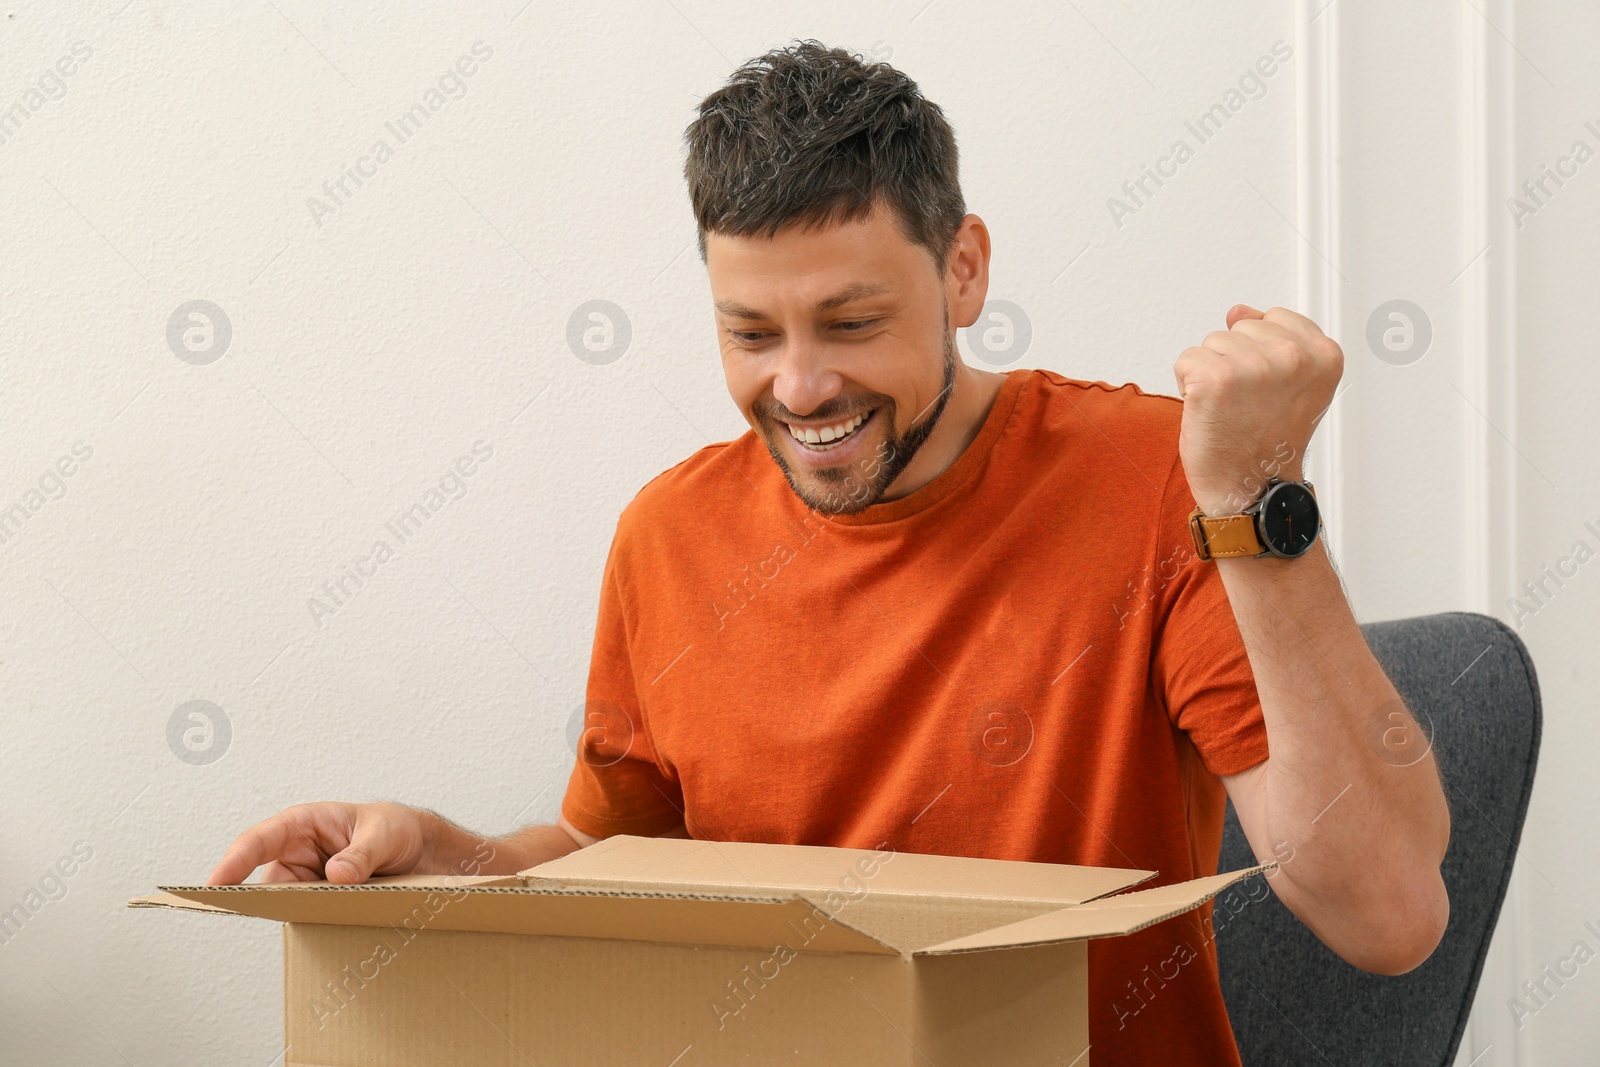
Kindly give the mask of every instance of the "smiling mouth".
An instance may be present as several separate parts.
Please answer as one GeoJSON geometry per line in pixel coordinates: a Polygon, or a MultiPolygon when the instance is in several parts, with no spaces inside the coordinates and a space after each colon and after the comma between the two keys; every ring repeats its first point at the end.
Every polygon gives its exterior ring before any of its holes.
{"type": "Polygon", "coordinates": [[[853,438],[870,419],[877,409],[871,409],[838,423],[823,427],[797,427],[789,423],[784,424],[790,435],[799,445],[811,451],[818,452],[828,451],[853,438]]]}

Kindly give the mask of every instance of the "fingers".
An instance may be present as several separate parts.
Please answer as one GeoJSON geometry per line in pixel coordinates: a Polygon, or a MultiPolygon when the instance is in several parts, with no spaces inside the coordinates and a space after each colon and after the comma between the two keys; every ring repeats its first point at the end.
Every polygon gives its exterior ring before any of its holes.
{"type": "Polygon", "coordinates": [[[1264,313],[1246,304],[1238,304],[1230,308],[1225,317],[1228,330],[1233,329],[1237,323],[1243,320],[1258,320],[1264,317],[1264,313]]]}
{"type": "Polygon", "coordinates": [[[380,832],[370,827],[364,827],[358,822],[355,837],[349,845],[328,860],[325,866],[325,877],[330,882],[341,884],[355,884],[365,881],[382,861],[380,857],[383,844],[380,832]]]}
{"type": "Polygon", "coordinates": [[[1265,321],[1279,325],[1309,342],[1325,336],[1320,327],[1312,320],[1286,308],[1274,307],[1263,314],[1265,321]]]}
{"type": "Polygon", "coordinates": [[[1332,348],[1332,342],[1318,332],[1314,341],[1299,334],[1293,323],[1286,320],[1274,321],[1270,318],[1242,318],[1229,330],[1212,332],[1204,338],[1203,347],[1234,359],[1239,369],[1251,368],[1259,373],[1277,372],[1292,377],[1304,373],[1308,360],[1318,357],[1324,348],[1332,348]]]}
{"type": "Polygon", "coordinates": [[[1282,342],[1292,342],[1296,339],[1293,334],[1281,325],[1262,319],[1246,319],[1241,321],[1231,329],[1231,333],[1262,341],[1271,340],[1282,342]]]}
{"type": "Polygon", "coordinates": [[[295,833],[288,818],[281,814],[257,824],[244,832],[232,843],[209,877],[207,885],[239,885],[259,866],[273,861],[285,852],[295,833]]]}
{"type": "Polygon", "coordinates": [[[349,804],[327,802],[295,806],[248,829],[233,842],[208,879],[210,885],[238,885],[260,866],[264,882],[311,881],[322,879],[339,884],[356,884],[374,875],[411,873],[423,854],[423,827],[416,812],[397,804],[349,804]]]}
{"type": "Polygon", "coordinates": [[[1280,372],[1291,377],[1303,373],[1309,354],[1303,340],[1281,324],[1263,320],[1246,320],[1240,322],[1228,335],[1240,340],[1255,353],[1275,361],[1280,372]]]}
{"type": "Polygon", "coordinates": [[[1273,308],[1268,311],[1262,321],[1241,323],[1236,331],[1272,345],[1295,373],[1315,373],[1320,380],[1336,382],[1342,378],[1344,359],[1342,349],[1310,319],[1283,308],[1273,308]]]}
{"type": "Polygon", "coordinates": [[[265,865],[264,878],[268,881],[309,881],[323,878],[323,860],[350,843],[358,806],[335,802],[321,802],[293,806],[249,828],[232,843],[210,876],[209,885],[241,884],[257,867],[265,865]]]}
{"type": "Polygon", "coordinates": [[[1286,308],[1275,306],[1262,312],[1243,303],[1231,307],[1226,316],[1228,331],[1238,330],[1250,336],[1278,336],[1300,341],[1309,350],[1316,350],[1316,346],[1327,343],[1326,336],[1313,320],[1286,308]]]}
{"type": "Polygon", "coordinates": [[[1196,346],[1185,349],[1174,364],[1174,371],[1179,398],[1187,400],[1190,389],[1205,374],[1208,364],[1217,357],[1217,352],[1202,346],[1196,346]]]}
{"type": "Polygon", "coordinates": [[[1322,330],[1310,319],[1291,310],[1277,305],[1263,312],[1246,304],[1235,304],[1225,315],[1228,330],[1233,330],[1240,322],[1261,321],[1279,326],[1309,342],[1324,335],[1322,330]]]}
{"type": "Polygon", "coordinates": [[[275,883],[313,881],[320,879],[320,872],[301,866],[287,864],[279,860],[272,860],[261,868],[261,883],[275,883]]]}
{"type": "Polygon", "coordinates": [[[414,812],[398,805],[374,804],[358,806],[349,842],[326,862],[324,877],[330,882],[340,884],[359,884],[374,874],[409,873],[416,865],[421,849],[421,831],[414,812]]]}
{"type": "Polygon", "coordinates": [[[1247,328],[1261,326],[1262,324],[1248,320],[1235,329],[1214,331],[1206,335],[1202,343],[1202,347],[1213,352],[1242,359],[1252,357],[1257,354],[1258,346],[1256,339],[1245,332],[1247,328]]]}

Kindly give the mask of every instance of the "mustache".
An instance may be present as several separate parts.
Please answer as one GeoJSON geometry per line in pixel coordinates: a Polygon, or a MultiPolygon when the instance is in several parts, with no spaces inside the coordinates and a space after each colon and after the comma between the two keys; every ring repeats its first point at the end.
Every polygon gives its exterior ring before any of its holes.
{"type": "Polygon", "coordinates": [[[757,416],[765,421],[789,421],[812,420],[831,422],[841,421],[882,406],[890,399],[879,394],[873,397],[851,398],[835,398],[819,406],[805,416],[795,414],[782,404],[760,405],[755,410],[757,416]],[[860,403],[861,400],[871,400],[867,403],[860,403]]]}

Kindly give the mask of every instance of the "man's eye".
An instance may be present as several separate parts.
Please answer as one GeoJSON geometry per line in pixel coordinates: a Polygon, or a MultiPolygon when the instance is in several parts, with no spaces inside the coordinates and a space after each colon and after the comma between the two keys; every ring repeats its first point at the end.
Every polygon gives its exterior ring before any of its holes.
{"type": "Polygon", "coordinates": [[[880,320],[874,319],[867,320],[858,320],[838,323],[836,326],[846,332],[858,332],[874,324],[880,320]]]}
{"type": "Polygon", "coordinates": [[[730,335],[738,342],[742,344],[753,344],[758,343],[768,335],[760,332],[738,331],[730,331],[730,335]]]}

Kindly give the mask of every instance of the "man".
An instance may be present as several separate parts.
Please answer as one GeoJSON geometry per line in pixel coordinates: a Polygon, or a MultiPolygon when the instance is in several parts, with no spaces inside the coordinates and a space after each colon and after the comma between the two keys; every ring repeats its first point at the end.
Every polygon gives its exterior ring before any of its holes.
{"type": "MultiPolygon", "coordinates": [[[[558,820],[489,843],[433,814],[392,804],[296,806],[242,834],[215,870],[212,883],[236,883],[265,863],[264,877],[358,882],[375,873],[519,870],[619,833],[844,846],[1159,870],[1159,885],[1215,872],[1226,794],[1259,858],[1279,861],[1272,889],[1330,947],[1359,968],[1398,974],[1424,961],[1442,936],[1449,905],[1439,873],[1449,818],[1431,754],[1397,761],[1383,742],[1415,725],[1363,640],[1322,542],[1300,459],[1343,371],[1340,348],[1296,313],[1240,307],[1174,366],[1181,400],[1040,371],[979,372],[957,359],[953,331],[977,321],[986,297],[990,243],[984,223],[963,207],[954,137],[941,112],[896,70],[808,42],[754,60],[703,102],[689,131],[686,173],[711,287],[726,383],[752,431],[701,450],[649,482],[623,511],[604,571],[582,742],[558,820]],[[1271,523],[1245,514],[1270,489],[1271,523]]],[[[1237,1063],[1205,909],[1090,948],[1090,1031],[1094,1063],[1237,1063]]]]}

